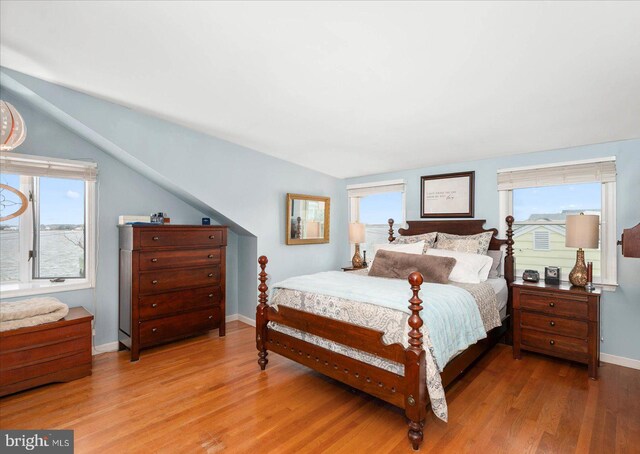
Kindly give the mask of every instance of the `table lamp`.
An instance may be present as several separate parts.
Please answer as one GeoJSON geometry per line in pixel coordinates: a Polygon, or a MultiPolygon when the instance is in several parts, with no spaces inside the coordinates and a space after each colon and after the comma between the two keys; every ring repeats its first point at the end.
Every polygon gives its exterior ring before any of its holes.
{"type": "Polygon", "coordinates": [[[351,244],[355,244],[355,251],[354,255],[352,259],[352,264],[353,268],[363,268],[363,259],[360,253],[360,249],[359,244],[365,242],[365,224],[356,222],[349,224],[349,240],[351,244]]]}
{"type": "Polygon", "coordinates": [[[588,283],[587,268],[585,261],[583,248],[597,249],[599,242],[599,215],[587,215],[581,213],[578,215],[568,215],[566,218],[566,230],[565,247],[578,247],[577,254],[576,263],[569,275],[569,280],[573,286],[584,286],[588,283]]]}

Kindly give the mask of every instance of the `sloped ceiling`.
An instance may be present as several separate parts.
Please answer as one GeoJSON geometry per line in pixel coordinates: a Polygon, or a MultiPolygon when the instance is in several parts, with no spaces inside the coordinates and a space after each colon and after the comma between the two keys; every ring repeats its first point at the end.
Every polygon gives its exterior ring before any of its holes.
{"type": "Polygon", "coordinates": [[[385,3],[245,2],[0,2],[0,65],[97,96],[337,177],[345,177],[473,159],[640,137],[640,2],[385,3]]]}

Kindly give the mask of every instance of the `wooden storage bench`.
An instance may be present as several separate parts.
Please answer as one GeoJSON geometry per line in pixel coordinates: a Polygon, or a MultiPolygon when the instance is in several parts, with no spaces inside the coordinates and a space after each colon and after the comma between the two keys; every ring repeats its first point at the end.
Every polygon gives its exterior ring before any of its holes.
{"type": "Polygon", "coordinates": [[[93,316],[84,307],[70,308],[66,317],[58,321],[35,326],[0,332],[0,397],[40,385],[56,382],[68,382],[91,374],[92,366],[92,330],[91,323],[93,316]]]}

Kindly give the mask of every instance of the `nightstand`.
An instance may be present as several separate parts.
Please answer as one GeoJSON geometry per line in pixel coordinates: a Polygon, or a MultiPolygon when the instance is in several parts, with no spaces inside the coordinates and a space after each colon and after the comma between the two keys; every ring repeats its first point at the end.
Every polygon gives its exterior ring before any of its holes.
{"type": "Polygon", "coordinates": [[[353,266],[349,266],[347,267],[342,267],[342,270],[346,272],[355,271],[364,270],[362,269],[367,269],[367,267],[354,268],[353,266]]]}
{"type": "Polygon", "coordinates": [[[568,284],[554,285],[547,285],[543,282],[531,283],[518,280],[511,284],[512,288],[514,321],[513,334],[513,355],[515,359],[521,359],[521,349],[587,364],[589,377],[597,380],[600,351],[599,332],[600,290],[588,291],[582,287],[575,287],[568,284]]]}

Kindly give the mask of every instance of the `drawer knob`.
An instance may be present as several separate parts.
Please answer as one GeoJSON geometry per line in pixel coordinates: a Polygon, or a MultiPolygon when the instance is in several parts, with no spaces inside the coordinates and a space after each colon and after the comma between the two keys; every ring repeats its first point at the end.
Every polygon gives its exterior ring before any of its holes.
{"type": "Polygon", "coordinates": [[[152,284],[154,285],[158,283],[158,280],[152,280],[152,284]]]}
{"type": "Polygon", "coordinates": [[[215,235],[209,235],[209,239],[215,239],[215,235]]]}
{"type": "Polygon", "coordinates": [[[153,241],[158,241],[159,239],[159,237],[157,236],[155,236],[153,237],[152,238],[153,241]]]}
{"type": "Polygon", "coordinates": [[[152,306],[154,308],[158,307],[157,306],[157,303],[153,303],[152,306]]]}
{"type": "Polygon", "coordinates": [[[211,293],[209,294],[208,295],[209,298],[213,298],[214,295],[211,293]]]}
{"type": "Polygon", "coordinates": [[[553,325],[554,327],[556,323],[554,322],[556,321],[550,321],[549,325],[553,327],[553,325]]]}
{"type": "Polygon", "coordinates": [[[207,318],[211,319],[214,317],[211,315],[207,318]]]}
{"type": "Polygon", "coordinates": [[[208,276],[209,277],[213,277],[213,273],[209,273],[208,276]]]}
{"type": "Polygon", "coordinates": [[[209,254],[208,257],[208,258],[212,259],[214,257],[213,254],[209,254]]]}
{"type": "Polygon", "coordinates": [[[549,343],[551,345],[555,345],[555,341],[554,340],[550,340],[549,343]]]}
{"type": "Polygon", "coordinates": [[[153,333],[157,332],[157,328],[152,328],[152,332],[155,332],[153,333]]]}
{"type": "Polygon", "coordinates": [[[152,257],[151,262],[155,263],[159,261],[158,260],[157,258],[153,258],[152,257]]]}
{"type": "Polygon", "coordinates": [[[549,305],[551,307],[555,307],[555,303],[554,302],[550,302],[549,305]]]}

